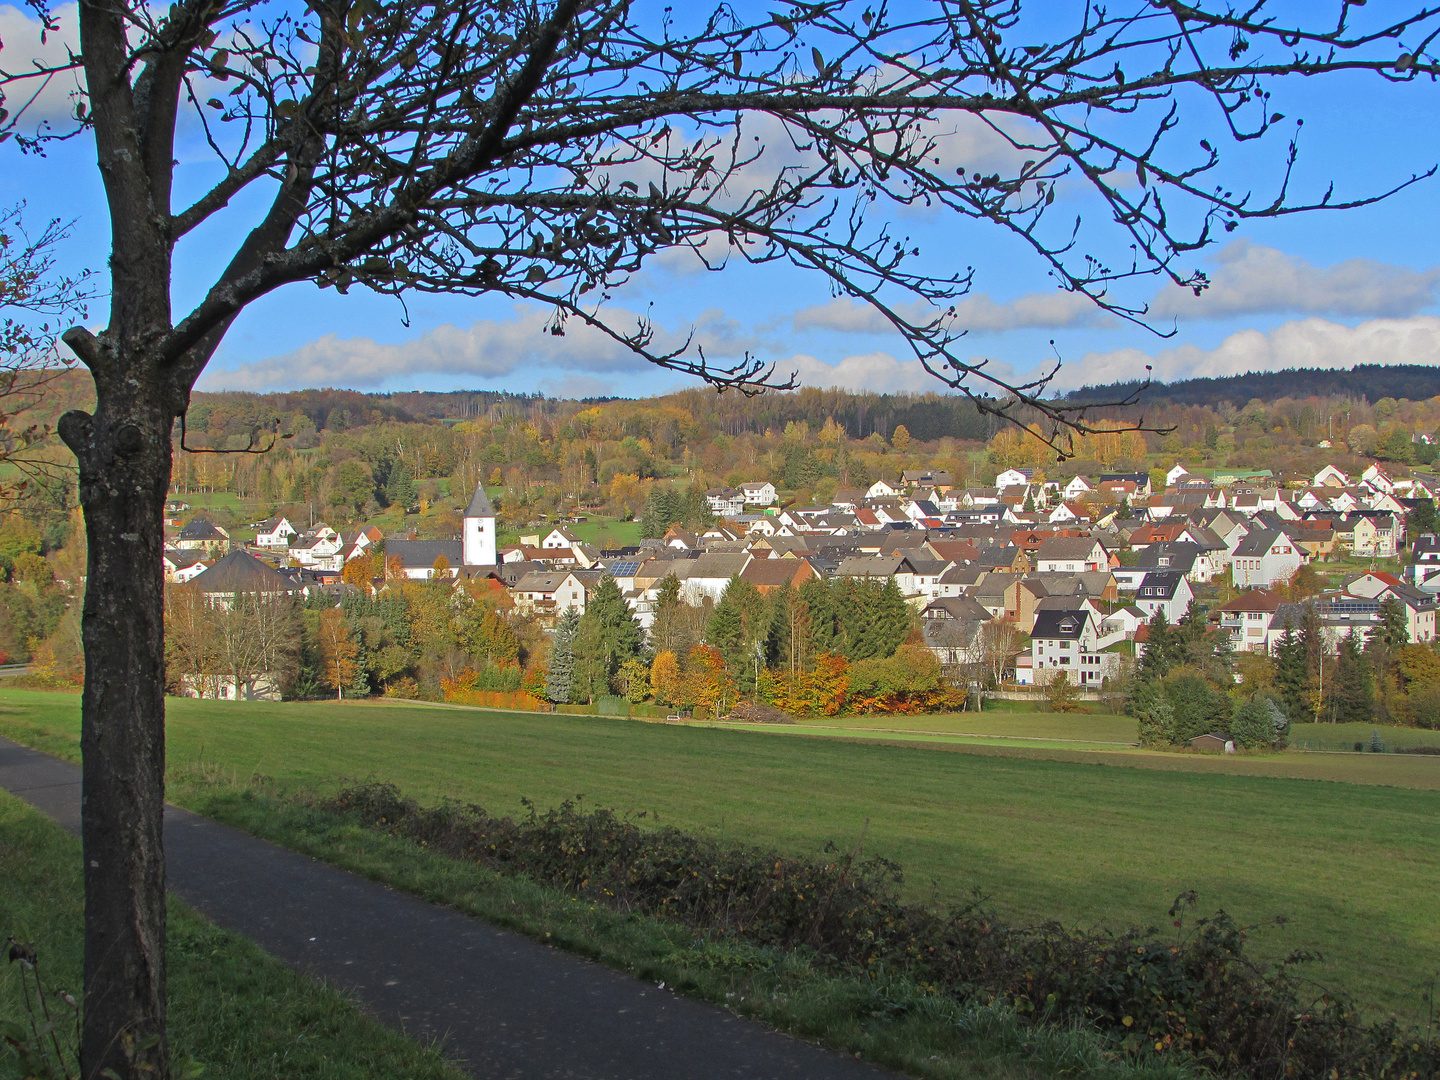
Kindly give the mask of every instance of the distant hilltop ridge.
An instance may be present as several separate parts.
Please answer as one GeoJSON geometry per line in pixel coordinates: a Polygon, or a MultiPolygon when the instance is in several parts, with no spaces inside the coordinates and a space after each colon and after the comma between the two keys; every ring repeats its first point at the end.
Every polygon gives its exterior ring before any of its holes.
{"type": "MultiPolygon", "coordinates": [[[[1440,367],[1421,365],[1385,365],[1367,364],[1345,369],[1299,368],[1213,378],[1194,378],[1171,383],[1153,381],[1140,393],[1139,404],[1166,402],[1182,405],[1214,405],[1225,400],[1240,406],[1253,399],[1272,401],[1280,398],[1351,397],[1374,402],[1386,397],[1421,401],[1440,395],[1440,367]]],[[[1069,404],[1106,403],[1124,400],[1143,384],[1138,380],[1097,386],[1087,386],[1063,396],[1069,404]]]]}

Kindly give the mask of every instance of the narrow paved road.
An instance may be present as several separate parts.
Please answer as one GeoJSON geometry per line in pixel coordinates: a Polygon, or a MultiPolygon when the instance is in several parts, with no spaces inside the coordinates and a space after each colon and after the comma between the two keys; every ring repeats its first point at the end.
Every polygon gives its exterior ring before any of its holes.
{"type": "MultiPolygon", "coordinates": [[[[785,1036],[706,1004],[692,1001],[445,908],[420,900],[175,807],[167,807],[165,833],[169,887],[220,926],[239,932],[295,968],[339,986],[387,1024],[415,1036],[440,1039],[450,1057],[477,1076],[499,1080],[764,1080],[795,1077],[817,1080],[893,1080],[895,1075],[785,1036]]],[[[0,785],[78,833],[80,768],[0,738],[0,785]]]]}

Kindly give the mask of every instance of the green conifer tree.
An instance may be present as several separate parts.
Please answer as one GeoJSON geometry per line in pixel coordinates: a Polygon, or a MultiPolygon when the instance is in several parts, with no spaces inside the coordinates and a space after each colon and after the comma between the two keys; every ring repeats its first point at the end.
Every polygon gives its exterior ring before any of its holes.
{"type": "MultiPolygon", "coordinates": [[[[586,618],[594,621],[598,628],[597,644],[603,676],[607,689],[596,692],[593,696],[608,692],[608,686],[624,662],[639,655],[643,644],[643,631],[613,577],[607,574],[601,577],[587,601],[586,618]]],[[[578,644],[575,652],[578,660],[580,653],[578,644]]]]}
{"type": "Polygon", "coordinates": [[[1373,721],[1373,681],[1369,663],[1364,656],[1353,629],[1338,643],[1336,673],[1328,693],[1327,711],[1335,723],[1344,723],[1373,721]]]}
{"type": "Polygon", "coordinates": [[[1136,676],[1140,681],[1155,682],[1165,677],[1173,666],[1176,647],[1175,634],[1162,608],[1157,608],[1148,624],[1144,652],[1137,666],[1136,676]]]}
{"type": "Polygon", "coordinates": [[[875,649],[870,655],[884,658],[893,655],[909,634],[914,622],[914,611],[906,602],[896,579],[892,576],[885,579],[880,591],[876,613],[876,626],[874,636],[875,649]]]}
{"type": "Polygon", "coordinates": [[[569,690],[569,701],[575,704],[593,704],[596,699],[610,692],[610,687],[605,629],[593,611],[589,610],[580,618],[574,637],[572,648],[572,673],[569,690]]]}
{"type": "Polygon", "coordinates": [[[552,642],[546,681],[546,693],[549,700],[556,703],[569,703],[571,699],[571,688],[574,670],[574,645],[581,619],[578,609],[568,607],[559,620],[552,642]]]}
{"type": "Polygon", "coordinates": [[[385,486],[386,497],[391,504],[407,510],[416,503],[416,490],[408,469],[402,461],[397,460],[392,467],[385,486]]]}
{"type": "Polygon", "coordinates": [[[1280,696],[1282,706],[1289,720],[1302,722],[1306,719],[1307,707],[1305,696],[1308,679],[1305,649],[1296,632],[1292,620],[1287,617],[1282,634],[1274,650],[1275,674],[1275,687],[1280,696]]]}

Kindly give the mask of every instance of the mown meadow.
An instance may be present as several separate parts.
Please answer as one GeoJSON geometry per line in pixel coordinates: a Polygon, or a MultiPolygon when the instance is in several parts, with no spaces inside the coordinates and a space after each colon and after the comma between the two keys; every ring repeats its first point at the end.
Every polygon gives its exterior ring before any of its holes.
{"type": "MultiPolygon", "coordinates": [[[[905,867],[908,895],[941,904],[965,899],[978,888],[1007,919],[1119,925],[1159,923],[1177,893],[1196,888],[1203,908],[1225,908],[1243,921],[1289,920],[1258,932],[1258,952],[1275,957],[1299,947],[1323,953],[1313,977],[1354,993],[1367,1008],[1419,1019],[1428,1008],[1421,996],[1440,966],[1440,929],[1433,921],[1433,883],[1440,875],[1440,792],[1408,787],[1176,769],[1129,768],[1120,754],[1052,760],[1001,753],[948,753],[930,746],[815,738],[763,738],[752,733],[598,718],[502,713],[382,703],[241,704],[175,700],[170,703],[169,766],[178,780],[190,770],[273,777],[277,789],[335,790],[344,781],[385,780],[424,803],[449,798],[480,803],[493,812],[521,812],[524,797],[544,808],[583,794],[585,803],[654,814],[661,821],[724,839],[769,845],[806,856],[832,842],[893,858],[905,867]]],[[[78,732],[78,697],[13,691],[0,693],[0,734],[73,758],[78,732]]],[[[1374,764],[1411,768],[1440,762],[1373,754],[1374,764]]],[[[1372,755],[1332,758],[1371,766],[1372,755]]],[[[1209,770],[1227,762],[1185,759],[1209,770]]]]}

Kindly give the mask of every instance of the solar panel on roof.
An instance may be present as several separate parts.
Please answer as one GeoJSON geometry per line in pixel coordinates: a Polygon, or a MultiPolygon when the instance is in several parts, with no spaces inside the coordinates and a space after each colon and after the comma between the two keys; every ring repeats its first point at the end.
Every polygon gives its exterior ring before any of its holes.
{"type": "Polygon", "coordinates": [[[632,576],[637,573],[641,565],[640,561],[626,560],[616,560],[608,564],[608,572],[615,577],[625,577],[632,576]]]}

